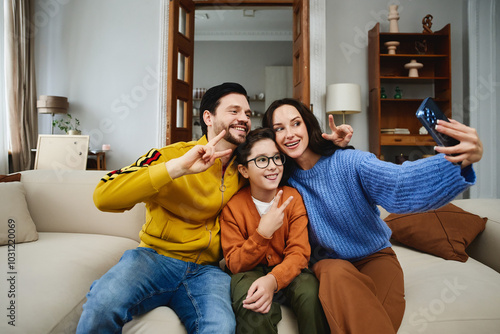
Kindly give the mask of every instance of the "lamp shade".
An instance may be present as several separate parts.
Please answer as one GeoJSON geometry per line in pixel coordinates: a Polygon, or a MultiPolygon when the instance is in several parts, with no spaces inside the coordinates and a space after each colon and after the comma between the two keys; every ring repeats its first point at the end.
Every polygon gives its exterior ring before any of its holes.
{"type": "Polygon", "coordinates": [[[360,85],[357,84],[347,83],[330,84],[327,89],[327,93],[326,112],[329,114],[352,114],[361,112],[361,90],[360,85]]]}
{"type": "Polygon", "coordinates": [[[37,101],[37,109],[39,113],[46,114],[50,114],[67,113],[68,105],[69,107],[68,99],[65,97],[53,96],[41,95],[37,101]]]}

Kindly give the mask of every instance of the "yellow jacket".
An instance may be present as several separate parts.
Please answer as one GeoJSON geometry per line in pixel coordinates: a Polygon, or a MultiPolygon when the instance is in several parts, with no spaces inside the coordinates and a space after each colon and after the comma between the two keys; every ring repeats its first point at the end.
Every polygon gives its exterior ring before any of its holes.
{"type": "Polygon", "coordinates": [[[244,182],[239,177],[236,164],[233,159],[223,175],[223,168],[220,158],[203,173],[186,175],[173,180],[167,172],[164,162],[182,155],[197,144],[204,145],[208,142],[204,135],[198,142],[179,142],[160,149],[153,149],[129,166],[109,173],[98,183],[93,196],[95,205],[102,211],[121,212],[131,209],[138,202],[146,202],[146,221],[139,234],[141,241],[139,247],[153,248],[160,254],[185,261],[203,264],[216,264],[222,257],[220,241],[220,225],[218,216],[226,203],[238,190],[244,182]]]}

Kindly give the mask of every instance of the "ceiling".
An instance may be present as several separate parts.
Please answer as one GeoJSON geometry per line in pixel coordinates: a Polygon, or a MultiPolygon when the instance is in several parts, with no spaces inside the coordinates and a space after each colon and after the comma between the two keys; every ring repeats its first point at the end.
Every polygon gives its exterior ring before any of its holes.
{"type": "Polygon", "coordinates": [[[293,26],[292,15],[292,8],[252,7],[245,8],[239,7],[236,9],[196,9],[195,16],[195,41],[292,41],[292,30],[293,26]]]}

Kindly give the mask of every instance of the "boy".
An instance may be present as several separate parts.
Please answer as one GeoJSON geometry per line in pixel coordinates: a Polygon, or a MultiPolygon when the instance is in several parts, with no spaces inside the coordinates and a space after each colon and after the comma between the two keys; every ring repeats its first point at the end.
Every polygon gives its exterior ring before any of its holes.
{"type": "Polygon", "coordinates": [[[274,140],[274,132],[269,129],[257,129],[249,133],[245,142],[237,149],[236,158],[240,174],[249,180],[249,187],[243,188],[230,200],[221,213],[221,240],[227,267],[233,274],[231,281],[231,295],[237,323],[237,333],[277,333],[277,323],[281,320],[281,310],[278,302],[273,302],[273,297],[283,294],[297,316],[300,333],[328,333],[329,329],[318,296],[318,282],[314,276],[307,268],[310,255],[307,227],[307,214],[301,197],[295,189],[285,186],[279,186],[283,173],[285,157],[278,149],[274,140]]]}

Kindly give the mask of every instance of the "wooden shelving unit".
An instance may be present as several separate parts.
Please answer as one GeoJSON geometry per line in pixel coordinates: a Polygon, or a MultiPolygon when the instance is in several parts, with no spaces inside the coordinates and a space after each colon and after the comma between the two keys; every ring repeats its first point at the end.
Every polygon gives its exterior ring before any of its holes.
{"type": "Polygon", "coordinates": [[[414,151],[420,148],[427,151],[436,144],[430,135],[419,135],[421,125],[414,114],[424,98],[432,96],[446,116],[451,117],[451,67],[450,28],[449,24],[439,31],[430,34],[418,33],[388,33],[380,32],[380,27],[378,22],[369,32],[368,58],[369,62],[369,129],[370,151],[379,157],[384,156],[384,150],[400,146],[401,151],[405,148],[414,151]],[[413,59],[423,64],[417,78],[408,77],[408,70],[403,66],[413,59]],[[381,129],[405,128],[409,130],[411,134],[382,134],[381,129]],[[389,41],[396,41],[400,42],[395,55],[389,54],[384,44],[389,41]],[[392,98],[394,92],[388,88],[396,86],[403,87],[403,95],[401,99],[392,98]],[[387,98],[381,99],[381,91],[382,87],[386,88],[387,98]],[[420,46],[420,52],[426,48],[425,54],[419,53],[416,46],[420,46]]]}

